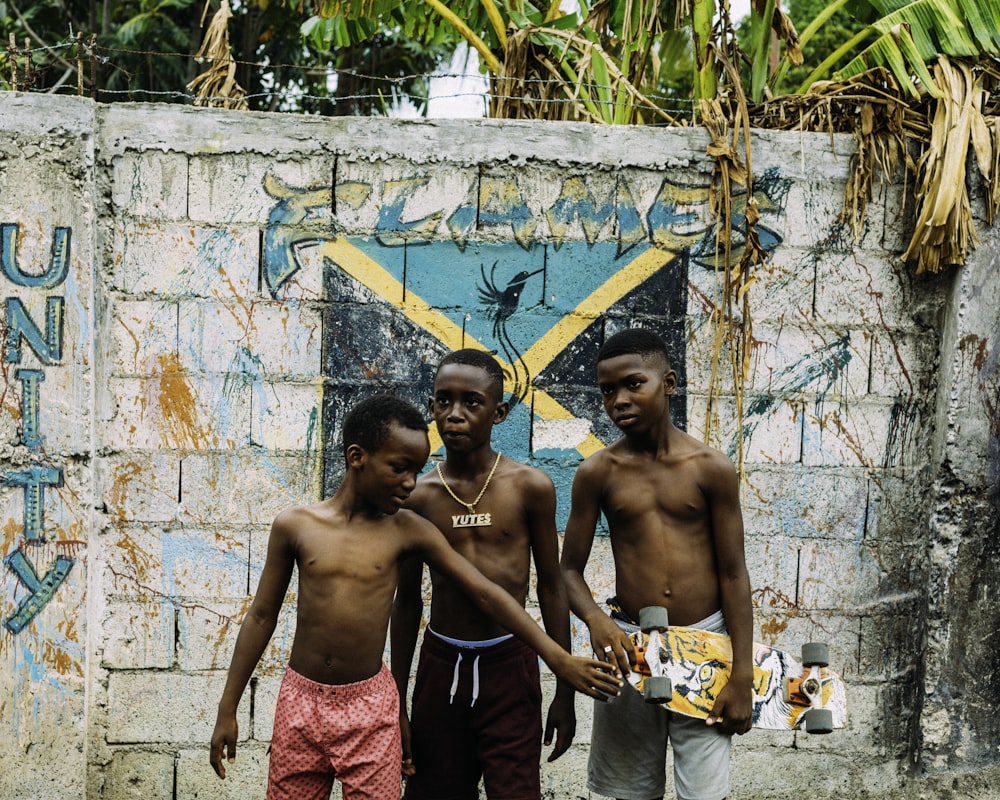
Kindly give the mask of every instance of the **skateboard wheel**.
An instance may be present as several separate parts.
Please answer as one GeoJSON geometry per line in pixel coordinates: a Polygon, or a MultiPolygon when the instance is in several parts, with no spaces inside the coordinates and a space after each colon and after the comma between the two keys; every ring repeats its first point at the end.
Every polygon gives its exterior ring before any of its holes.
{"type": "Polygon", "coordinates": [[[647,634],[654,630],[665,630],[668,626],[668,621],[667,608],[660,606],[648,606],[640,609],[639,618],[639,626],[642,631],[647,634]]]}
{"type": "Polygon", "coordinates": [[[655,704],[668,702],[672,696],[672,685],[669,676],[651,676],[646,678],[643,688],[644,699],[646,703],[655,704]]]}
{"type": "Polygon", "coordinates": [[[805,712],[805,723],[806,731],[811,734],[822,734],[831,733],[833,729],[833,714],[832,710],[823,708],[812,708],[805,712]]]}
{"type": "Polygon", "coordinates": [[[815,666],[826,667],[829,663],[829,649],[826,643],[819,642],[803,643],[802,650],[802,662],[805,667],[815,666]]]}

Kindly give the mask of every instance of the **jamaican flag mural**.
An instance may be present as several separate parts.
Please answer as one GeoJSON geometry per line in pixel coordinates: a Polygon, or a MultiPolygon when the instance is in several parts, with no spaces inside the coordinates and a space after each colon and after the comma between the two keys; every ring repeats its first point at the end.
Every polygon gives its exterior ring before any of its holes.
{"type": "MultiPolygon", "coordinates": [[[[619,178],[610,197],[596,199],[581,177],[565,178],[555,202],[540,212],[529,210],[514,179],[480,181],[458,207],[416,215],[406,207],[425,183],[419,178],[394,182],[381,204],[375,235],[354,235],[341,224],[336,211],[365,203],[372,188],[363,183],[297,189],[269,178],[265,188],[275,200],[264,241],[265,280],[276,299],[307,269],[323,270],[324,389],[322,430],[328,456],[324,479],[329,490],[339,477],[338,419],[361,396],[388,388],[425,408],[439,357],[462,346],[491,350],[504,367],[512,414],[494,433],[494,447],[514,458],[545,466],[560,491],[560,509],[568,509],[568,487],[576,462],[616,438],[594,384],[596,354],[606,334],[637,324],[657,331],[666,340],[681,388],[672,408],[677,425],[686,427],[686,347],[691,285],[708,298],[714,278],[715,229],[707,212],[709,185],[691,186],[664,180],[649,205],[640,210],[626,181],[619,178]]],[[[758,205],[773,214],[782,213],[786,182],[767,175],[757,183],[758,205]]],[[[764,224],[757,229],[764,249],[777,248],[780,236],[764,224]]],[[[742,212],[734,213],[734,230],[743,227],[742,212]]],[[[432,452],[441,446],[432,430],[432,452]]]]}

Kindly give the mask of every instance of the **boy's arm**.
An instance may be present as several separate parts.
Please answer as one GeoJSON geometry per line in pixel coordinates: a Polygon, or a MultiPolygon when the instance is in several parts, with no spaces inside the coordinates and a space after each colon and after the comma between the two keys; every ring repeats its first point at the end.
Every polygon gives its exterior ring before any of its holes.
{"type": "Polygon", "coordinates": [[[753,618],[750,582],[745,560],[743,524],[739,498],[739,483],[736,471],[729,459],[719,453],[709,469],[706,484],[717,563],[722,609],[731,641],[733,653],[733,661],[730,681],[720,694],[709,718],[710,724],[719,719],[723,732],[742,734],[750,729],[752,721],[753,667],[753,618]]]}
{"type": "Polygon", "coordinates": [[[545,633],[507,591],[486,578],[478,569],[454,550],[438,529],[422,519],[414,545],[428,565],[453,580],[478,608],[524,642],[536,652],[558,677],[563,679],[576,690],[596,699],[605,700],[610,696],[618,696],[621,682],[610,665],[595,660],[573,657],[545,633]]]}
{"type": "Polygon", "coordinates": [[[294,555],[289,541],[287,528],[278,517],[272,525],[266,558],[256,594],[240,628],[221,701],[218,707],[217,719],[210,746],[210,763],[221,779],[226,777],[224,758],[231,763],[235,760],[238,731],[236,712],[242,694],[273,633],[294,565],[294,555]]]}
{"type": "Polygon", "coordinates": [[[415,772],[412,760],[412,742],[407,709],[408,683],[422,615],[422,602],[421,585],[424,563],[416,556],[405,559],[401,564],[393,606],[390,627],[391,670],[396,683],[400,699],[400,725],[402,738],[403,774],[409,775],[415,772]]]}
{"type": "MultiPolygon", "coordinates": [[[[533,472],[529,484],[523,493],[532,552],[536,572],[538,601],[545,630],[566,652],[572,652],[569,622],[569,606],[565,587],[559,570],[558,536],[555,525],[556,495],[552,481],[541,471],[533,472]]],[[[550,763],[566,752],[572,743],[576,726],[573,687],[558,679],[555,696],[548,710],[543,742],[547,747],[556,735],[555,746],[547,759],[550,763]]]]}
{"type": "Polygon", "coordinates": [[[571,509],[566,529],[561,560],[561,569],[571,609],[588,627],[594,652],[614,665],[624,676],[629,673],[628,638],[594,600],[593,594],[584,577],[584,572],[592,548],[596,527],[600,513],[600,499],[602,492],[602,482],[599,464],[591,458],[581,464],[573,479],[571,509]]]}

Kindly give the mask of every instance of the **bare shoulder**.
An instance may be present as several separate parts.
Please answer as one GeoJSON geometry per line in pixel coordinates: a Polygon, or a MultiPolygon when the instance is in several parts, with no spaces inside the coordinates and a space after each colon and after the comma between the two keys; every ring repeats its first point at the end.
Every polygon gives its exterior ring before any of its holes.
{"type": "Polygon", "coordinates": [[[511,479],[518,491],[527,496],[536,496],[540,494],[554,493],[554,485],[549,475],[542,469],[505,457],[501,464],[502,474],[511,479]]]}
{"type": "Polygon", "coordinates": [[[736,467],[730,458],[723,452],[685,433],[680,454],[697,470],[698,479],[710,485],[723,486],[737,479],[736,467]]]}
{"type": "Polygon", "coordinates": [[[577,466],[573,480],[573,503],[579,504],[589,501],[599,503],[615,480],[615,472],[614,467],[619,458],[615,451],[616,445],[612,445],[588,456],[577,466]]]}
{"type": "Polygon", "coordinates": [[[317,515],[316,504],[309,505],[296,505],[287,508],[278,513],[272,522],[271,529],[272,536],[290,537],[304,526],[314,524],[317,515]]]}
{"type": "Polygon", "coordinates": [[[416,511],[409,508],[403,508],[386,521],[394,527],[404,545],[404,549],[409,550],[420,547],[429,540],[442,536],[440,530],[431,522],[416,511]]]}

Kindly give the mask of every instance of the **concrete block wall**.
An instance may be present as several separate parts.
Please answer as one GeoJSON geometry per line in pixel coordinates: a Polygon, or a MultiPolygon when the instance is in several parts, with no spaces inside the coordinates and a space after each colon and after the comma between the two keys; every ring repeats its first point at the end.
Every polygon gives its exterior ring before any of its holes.
{"type": "MultiPolygon", "coordinates": [[[[654,327],[667,339],[682,386],[673,408],[676,421],[697,436],[706,429],[716,283],[708,198],[712,169],[703,131],[506,122],[335,120],[7,95],[0,98],[0,213],[5,281],[5,352],[0,439],[3,496],[2,715],[2,797],[173,798],[262,797],[274,700],[294,630],[294,584],[276,634],[240,706],[240,759],[222,784],[207,765],[207,745],[235,635],[260,576],[270,520],[281,508],[329,494],[340,478],[339,420],[360,396],[389,387],[423,406],[440,355],[463,344],[496,350],[507,367],[517,407],[495,434],[499,450],[547,470],[558,487],[558,527],[565,524],[574,469],[582,458],[615,438],[593,385],[594,355],[605,335],[634,324],[654,327]],[[499,304],[505,288],[523,281],[516,308],[499,304]]],[[[742,422],[729,391],[714,405],[712,444],[734,455],[741,439],[747,465],[743,500],[757,639],[795,652],[803,641],[825,639],[849,685],[850,727],[827,738],[753,731],[734,749],[734,796],[908,796],[915,773],[975,770],[1000,740],[985,703],[963,704],[956,696],[982,693],[979,679],[928,664],[923,647],[950,664],[965,650],[986,665],[987,647],[954,632],[956,620],[997,615],[992,595],[957,592],[962,579],[997,585],[995,564],[981,556],[995,537],[998,436],[995,232],[979,219],[987,240],[965,268],[940,276],[916,276],[897,262],[910,224],[900,183],[886,186],[873,201],[857,243],[838,220],[853,142],[847,137],[761,131],[752,140],[761,241],[771,258],[751,291],[753,350],[742,422]]],[[[578,699],[578,732],[571,752],[542,771],[547,798],[584,798],[591,709],[578,699]]],[[[607,538],[600,537],[591,560],[590,581],[600,599],[611,593],[615,577],[607,538]]],[[[588,651],[587,630],[576,624],[575,649],[588,651]]]]}

